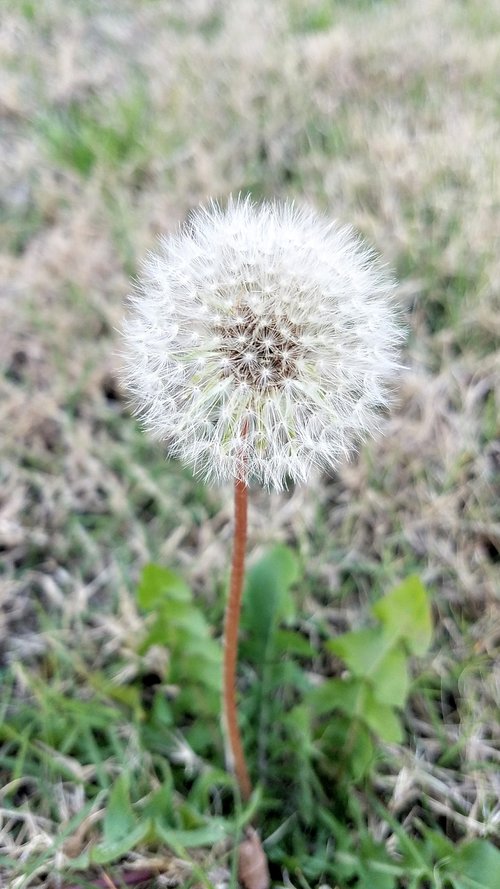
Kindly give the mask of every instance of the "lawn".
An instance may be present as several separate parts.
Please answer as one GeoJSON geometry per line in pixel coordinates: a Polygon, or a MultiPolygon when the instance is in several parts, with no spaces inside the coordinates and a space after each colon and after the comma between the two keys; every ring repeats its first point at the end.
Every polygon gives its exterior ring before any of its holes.
{"type": "Polygon", "coordinates": [[[0,885],[9,889],[87,887],[235,886],[235,843],[253,818],[260,828],[275,885],[351,889],[500,889],[499,587],[499,494],[500,172],[500,9],[496,0],[232,0],[0,0],[0,566],[0,885]],[[241,722],[257,792],[248,807],[240,805],[224,765],[218,706],[221,637],[232,530],[232,490],[206,487],[147,437],[131,414],[120,380],[120,327],[132,279],[144,254],[209,196],[225,201],[230,193],[295,199],[355,227],[384,257],[399,278],[398,299],[409,332],[395,404],[381,434],[335,475],[277,495],[252,488],[250,514],[251,575],[243,624],[240,671],[241,722]],[[430,646],[416,644],[409,626],[395,670],[410,671],[395,700],[393,733],[376,718],[353,739],[348,715],[338,703],[325,722],[324,688],[350,671],[338,635],[382,627],[380,600],[411,576],[407,602],[423,583],[435,628],[430,646]],[[278,604],[269,624],[259,626],[262,571],[278,604]]]}

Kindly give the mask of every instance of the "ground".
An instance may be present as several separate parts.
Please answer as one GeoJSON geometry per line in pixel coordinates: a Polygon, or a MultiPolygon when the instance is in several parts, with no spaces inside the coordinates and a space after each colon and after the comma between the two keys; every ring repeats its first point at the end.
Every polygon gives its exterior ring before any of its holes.
{"type": "MultiPolygon", "coordinates": [[[[312,205],[361,232],[395,269],[408,336],[395,405],[381,435],[335,475],[279,496],[252,491],[250,549],[258,554],[267,543],[286,543],[299,553],[304,577],[299,594],[304,621],[319,619],[340,630],[361,626],[369,604],[409,574],[418,572],[432,597],[435,631],[430,653],[413,668],[419,680],[405,712],[406,741],[387,750],[385,766],[374,775],[372,787],[409,833],[423,813],[451,839],[499,836],[498,642],[500,637],[498,476],[499,292],[499,123],[500,9],[494,0],[266,2],[199,0],[76,0],[2,0],[0,42],[2,65],[0,153],[0,371],[1,484],[0,495],[0,596],[3,655],[0,848],[8,886],[53,887],[52,871],[77,851],[51,845],[92,798],[91,825],[98,822],[113,776],[129,767],[146,787],[151,768],[115,688],[138,688],[139,677],[164,677],[169,653],[157,648],[142,656],[137,646],[144,622],[135,596],[140,570],[150,560],[177,570],[186,579],[218,636],[231,538],[231,490],[205,487],[148,440],[132,417],[119,382],[121,318],[139,261],[161,232],[171,232],[201,200],[242,192],[261,197],[289,197],[312,205]],[[114,691],[102,691],[101,716],[93,708],[97,676],[111,678],[114,691]],[[97,722],[73,744],[66,732],[82,731],[91,710],[97,722]],[[116,745],[103,739],[107,719],[116,721],[116,745]]],[[[368,828],[377,840],[391,840],[392,832],[376,811],[367,809],[368,828]]],[[[146,843],[135,860],[152,858],[146,843]]]]}

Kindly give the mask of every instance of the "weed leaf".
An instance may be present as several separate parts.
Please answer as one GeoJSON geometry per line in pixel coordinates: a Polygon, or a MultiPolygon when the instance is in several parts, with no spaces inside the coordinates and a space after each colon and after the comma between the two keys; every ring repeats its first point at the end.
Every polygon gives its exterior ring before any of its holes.
{"type": "Polygon", "coordinates": [[[191,594],[188,586],[182,578],[171,570],[155,564],[149,564],[144,567],[138,589],[138,605],[148,611],[164,603],[167,597],[170,601],[175,600],[186,602],[190,600],[191,594]]]}
{"type": "Polygon", "coordinates": [[[166,828],[161,824],[156,822],[155,826],[158,837],[175,852],[181,848],[211,847],[225,838],[228,832],[228,827],[220,820],[213,819],[206,826],[190,830],[179,830],[166,828]]]}
{"type": "Polygon", "coordinates": [[[152,834],[152,828],[149,821],[143,821],[126,835],[112,842],[108,842],[104,841],[92,849],[90,853],[90,862],[97,864],[108,864],[118,860],[132,850],[152,834]]]}
{"type": "Polygon", "coordinates": [[[105,815],[103,827],[103,845],[107,846],[120,841],[129,835],[134,829],[136,825],[136,819],[133,812],[129,797],[129,790],[128,781],[125,775],[121,775],[117,780],[111,792],[105,815]]]}
{"type": "Polygon", "coordinates": [[[388,651],[371,672],[370,678],[374,695],[379,703],[389,705],[393,707],[403,708],[409,691],[409,681],[407,665],[407,656],[402,647],[398,645],[388,651]]]}
{"type": "Polygon", "coordinates": [[[477,839],[460,846],[453,856],[453,870],[466,880],[459,882],[460,889],[495,889],[500,889],[500,851],[486,840],[477,839]]]}
{"type": "Polygon", "coordinates": [[[330,651],[340,657],[354,674],[358,676],[368,675],[383,657],[390,647],[379,628],[370,628],[346,633],[326,643],[325,647],[330,651]]]}
{"type": "Polygon", "coordinates": [[[399,718],[393,709],[389,706],[380,703],[371,689],[367,687],[363,700],[362,713],[362,717],[371,730],[379,737],[383,740],[390,743],[401,743],[403,738],[402,726],[399,718]]]}
{"type": "Polygon", "coordinates": [[[418,576],[412,575],[396,588],[373,605],[373,613],[381,622],[388,637],[393,640],[404,640],[412,654],[421,656],[425,654],[431,642],[432,630],[431,614],[427,591],[418,576]]]}
{"type": "Polygon", "coordinates": [[[248,634],[248,651],[253,661],[258,663],[265,659],[269,644],[273,637],[279,621],[285,618],[293,616],[294,610],[293,600],[289,594],[290,587],[295,583],[299,575],[298,560],[294,553],[284,545],[277,545],[271,549],[255,564],[249,569],[245,589],[245,600],[243,624],[248,634]]]}

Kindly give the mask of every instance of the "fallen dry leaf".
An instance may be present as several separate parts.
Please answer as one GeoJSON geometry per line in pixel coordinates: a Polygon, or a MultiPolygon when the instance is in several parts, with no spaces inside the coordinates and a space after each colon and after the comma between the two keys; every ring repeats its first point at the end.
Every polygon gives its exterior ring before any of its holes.
{"type": "Polygon", "coordinates": [[[253,828],[249,827],[246,831],[245,839],[241,843],[239,849],[239,856],[238,875],[240,883],[247,889],[269,889],[270,883],[270,879],[267,858],[263,849],[259,835],[253,828]]]}

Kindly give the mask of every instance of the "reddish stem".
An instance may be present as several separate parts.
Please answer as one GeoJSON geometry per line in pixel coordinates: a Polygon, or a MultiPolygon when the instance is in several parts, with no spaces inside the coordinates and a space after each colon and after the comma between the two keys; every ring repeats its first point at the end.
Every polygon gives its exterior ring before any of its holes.
{"type": "Polygon", "coordinates": [[[239,623],[243,588],[247,532],[248,489],[246,482],[236,479],[234,493],[235,517],[231,574],[230,586],[225,618],[224,641],[223,700],[223,710],[227,739],[227,752],[229,763],[235,774],[243,800],[247,800],[253,792],[245,760],[237,718],[236,689],[236,673],[239,623]]]}

